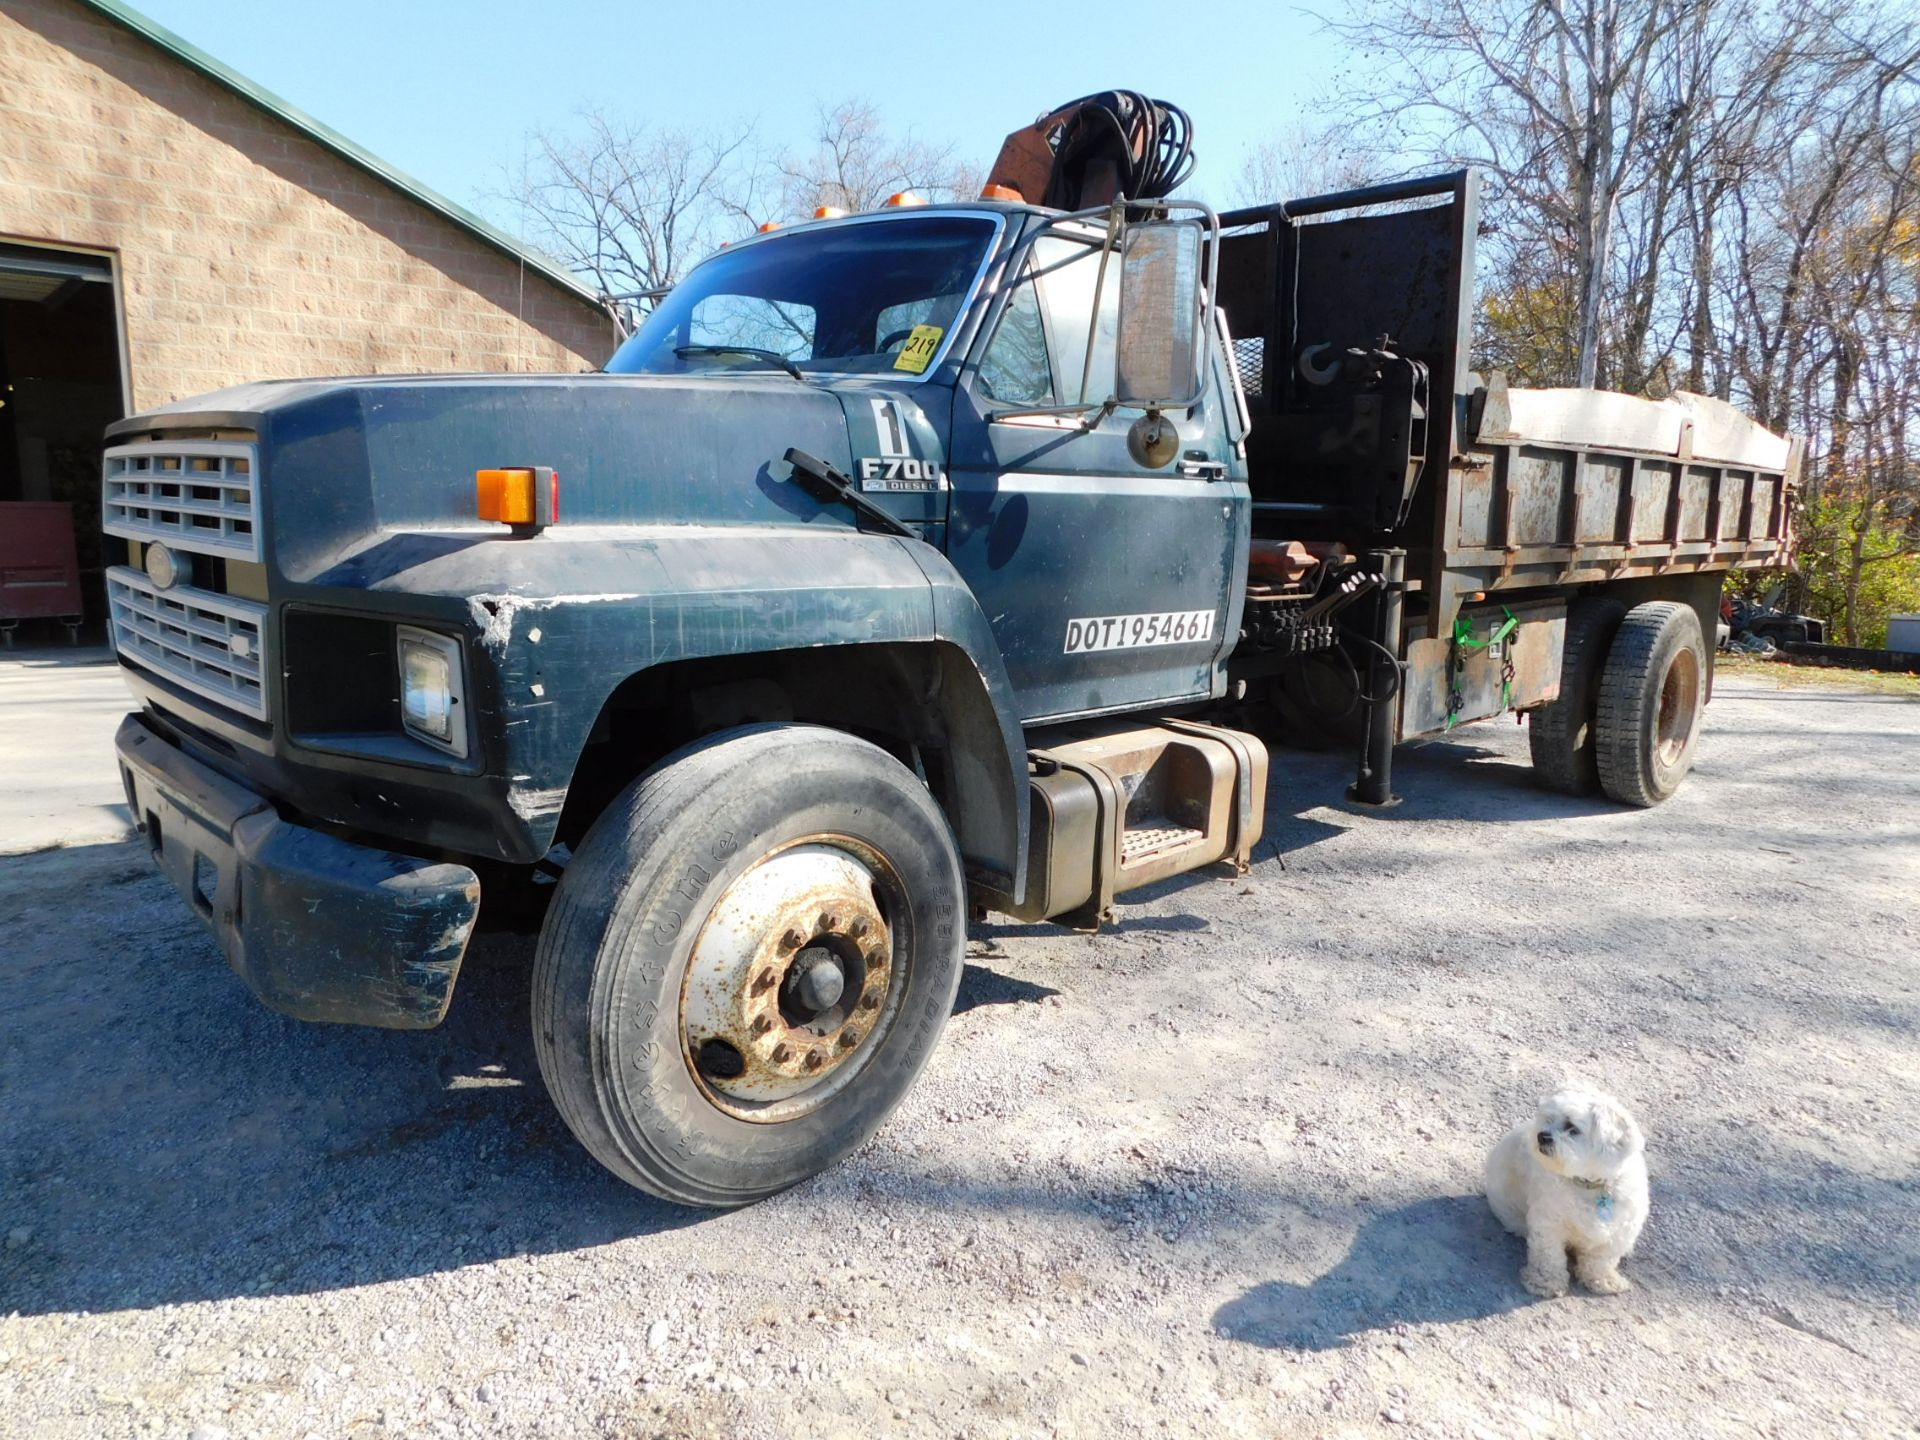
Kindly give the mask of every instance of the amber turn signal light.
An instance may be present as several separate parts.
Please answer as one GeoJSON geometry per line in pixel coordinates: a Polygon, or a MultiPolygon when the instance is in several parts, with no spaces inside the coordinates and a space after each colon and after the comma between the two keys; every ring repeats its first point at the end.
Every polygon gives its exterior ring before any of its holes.
{"type": "Polygon", "coordinates": [[[507,525],[519,536],[531,535],[559,520],[559,475],[549,467],[505,467],[476,471],[478,519],[507,525]]]}

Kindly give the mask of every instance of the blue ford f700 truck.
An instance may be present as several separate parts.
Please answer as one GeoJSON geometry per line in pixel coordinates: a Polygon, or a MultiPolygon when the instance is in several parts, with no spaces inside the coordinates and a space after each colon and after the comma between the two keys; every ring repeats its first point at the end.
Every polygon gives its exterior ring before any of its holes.
{"type": "Polygon", "coordinates": [[[1388,804],[1394,742],[1511,710],[1527,714],[1542,781],[1651,805],[1686,775],[1709,686],[1721,571],[1779,560],[1786,549],[1790,447],[1713,400],[1518,390],[1467,369],[1477,191],[1466,174],[1216,216],[1196,206],[1118,201],[1069,212],[1013,201],[901,207],[785,228],[725,247],[665,296],[599,374],[331,379],[248,385],[130,418],[113,428],[103,478],[114,642],[139,706],[117,737],[127,796],[153,854],[265,1004],[306,1019],[424,1028],[444,1016],[483,898],[550,895],[530,983],[538,1062],[567,1125],[603,1164],[633,1184],[683,1203],[729,1206],[764,1196],[830,1165],[873,1132],[925,1064],[955,995],[968,916],[990,912],[1096,927],[1119,892],[1188,870],[1247,861],[1261,828],[1271,729],[1344,734],[1356,750],[1355,802],[1388,804]]]}

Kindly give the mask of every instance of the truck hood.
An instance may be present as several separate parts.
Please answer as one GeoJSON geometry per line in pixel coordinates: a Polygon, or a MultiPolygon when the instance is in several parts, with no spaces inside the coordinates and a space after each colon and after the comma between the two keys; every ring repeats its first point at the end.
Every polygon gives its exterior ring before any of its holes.
{"type": "Polygon", "coordinates": [[[109,435],[118,439],[173,430],[251,431],[259,438],[262,517],[268,566],[294,583],[366,583],[372,576],[343,576],[340,568],[377,545],[425,534],[502,535],[474,517],[476,469],[503,466],[551,466],[560,477],[564,525],[700,524],[720,526],[790,524],[816,517],[821,506],[789,481],[782,455],[795,446],[846,469],[850,462],[847,414],[835,392],[785,376],[734,373],[709,377],[468,375],[285,381],[247,385],[183,401],[115,425],[109,435]]]}

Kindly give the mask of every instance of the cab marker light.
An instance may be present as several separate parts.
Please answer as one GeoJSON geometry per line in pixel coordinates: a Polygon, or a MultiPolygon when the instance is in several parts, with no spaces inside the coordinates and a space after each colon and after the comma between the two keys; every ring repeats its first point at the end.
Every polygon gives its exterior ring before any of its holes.
{"type": "Polygon", "coordinates": [[[517,538],[529,537],[559,520],[560,496],[560,476],[550,467],[504,467],[476,471],[478,519],[509,525],[517,538]]]}
{"type": "Polygon", "coordinates": [[[998,183],[988,183],[982,189],[979,198],[983,200],[1021,203],[1025,200],[1020,190],[1015,187],[998,183]]]}
{"type": "Polygon", "coordinates": [[[926,199],[909,190],[895,193],[884,202],[886,207],[904,207],[923,206],[928,203],[926,199]]]}

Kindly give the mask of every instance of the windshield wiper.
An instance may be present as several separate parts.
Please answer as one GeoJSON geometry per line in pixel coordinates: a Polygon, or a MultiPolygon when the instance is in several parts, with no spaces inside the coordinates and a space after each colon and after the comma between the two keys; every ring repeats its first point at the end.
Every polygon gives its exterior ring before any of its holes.
{"type": "Polygon", "coordinates": [[[773,351],[754,347],[730,345],[687,345],[676,347],[673,353],[681,359],[704,354],[718,355],[735,354],[756,358],[784,370],[794,378],[805,383],[806,377],[790,360],[773,351]]]}
{"type": "Polygon", "coordinates": [[[840,501],[880,528],[905,538],[918,540],[924,538],[884,508],[867,499],[858,489],[853,481],[829,464],[797,448],[788,448],[783,458],[792,467],[793,477],[819,499],[840,501]]]}

